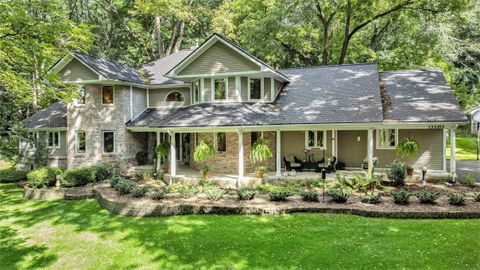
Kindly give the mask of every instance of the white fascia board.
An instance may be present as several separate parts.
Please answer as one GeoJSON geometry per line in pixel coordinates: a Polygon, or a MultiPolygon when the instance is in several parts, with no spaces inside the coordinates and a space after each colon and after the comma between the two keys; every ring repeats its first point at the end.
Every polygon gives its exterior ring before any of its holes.
{"type": "Polygon", "coordinates": [[[46,73],[47,75],[54,74],[58,73],[61,69],[67,65],[74,57],[73,54],[69,54],[65,56],[59,61],[46,73]]]}
{"type": "Polygon", "coordinates": [[[28,128],[28,131],[67,131],[67,127],[58,127],[56,128],[28,128]]]}

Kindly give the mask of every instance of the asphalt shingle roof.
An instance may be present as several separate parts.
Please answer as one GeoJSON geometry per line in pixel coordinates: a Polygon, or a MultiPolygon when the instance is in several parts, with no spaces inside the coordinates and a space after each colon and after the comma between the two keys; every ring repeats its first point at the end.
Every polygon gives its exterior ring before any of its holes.
{"type": "Polygon", "coordinates": [[[164,77],[164,73],[165,74],[171,69],[188,56],[188,55],[194,51],[192,49],[188,49],[184,50],[181,50],[177,52],[156,60],[147,64],[143,65],[141,68],[141,72],[143,76],[149,84],[183,84],[183,82],[164,77]]]}
{"type": "Polygon", "coordinates": [[[109,61],[101,58],[83,54],[77,53],[73,54],[83,62],[107,79],[124,81],[143,84],[144,82],[140,74],[137,69],[121,63],[109,61]]]}
{"type": "Polygon", "coordinates": [[[61,102],[57,102],[49,107],[42,110],[31,116],[27,120],[27,128],[54,128],[67,127],[67,109],[65,105],[61,102]]]}
{"type": "Polygon", "coordinates": [[[425,70],[409,70],[399,71],[383,72],[379,75],[384,83],[385,89],[391,104],[385,114],[385,121],[391,121],[420,122],[465,122],[467,119],[462,109],[454,96],[450,87],[439,69],[429,69],[425,70]]]}

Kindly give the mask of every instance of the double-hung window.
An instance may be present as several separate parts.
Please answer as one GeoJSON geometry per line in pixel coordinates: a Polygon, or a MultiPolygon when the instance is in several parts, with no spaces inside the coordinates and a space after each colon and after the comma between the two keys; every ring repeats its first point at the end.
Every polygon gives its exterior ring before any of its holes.
{"type": "Polygon", "coordinates": [[[195,81],[193,84],[193,95],[194,103],[196,103],[200,102],[200,81],[195,81]]]}
{"type": "Polygon", "coordinates": [[[222,132],[220,132],[215,134],[216,148],[217,151],[221,152],[225,152],[226,150],[226,133],[222,132]]]}
{"type": "Polygon", "coordinates": [[[214,100],[226,100],[227,93],[226,95],[227,88],[226,81],[226,79],[225,78],[220,78],[222,79],[214,79],[214,100]]]}
{"type": "Polygon", "coordinates": [[[102,104],[106,105],[113,104],[114,104],[114,87],[112,86],[103,86],[102,89],[102,104]]]}
{"type": "Polygon", "coordinates": [[[252,100],[260,100],[262,96],[262,92],[261,85],[262,87],[261,79],[250,79],[249,82],[249,99],[252,100]]]}
{"type": "Polygon", "coordinates": [[[316,148],[325,149],[326,143],[326,131],[314,131],[310,130],[305,132],[305,148],[308,149],[316,148]]]}
{"type": "Polygon", "coordinates": [[[75,139],[76,143],[76,147],[75,149],[77,154],[84,154],[86,151],[86,139],[85,132],[83,131],[78,131],[77,130],[75,139]]]}
{"type": "Polygon", "coordinates": [[[398,143],[398,130],[396,129],[378,129],[376,133],[376,148],[379,149],[395,149],[398,143]]]}
{"type": "Polygon", "coordinates": [[[115,133],[112,131],[103,131],[102,134],[103,148],[103,152],[106,153],[114,153],[115,151],[115,133]]]}
{"type": "Polygon", "coordinates": [[[47,132],[47,147],[50,148],[60,148],[60,133],[58,132],[47,132]]]}
{"type": "Polygon", "coordinates": [[[78,98],[75,100],[75,104],[85,104],[85,87],[83,86],[77,86],[76,89],[77,94],[78,98]]]}

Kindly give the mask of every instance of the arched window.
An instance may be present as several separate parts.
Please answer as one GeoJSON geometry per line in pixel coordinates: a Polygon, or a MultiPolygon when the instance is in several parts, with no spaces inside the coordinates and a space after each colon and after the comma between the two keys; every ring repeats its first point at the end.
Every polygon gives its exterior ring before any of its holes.
{"type": "Polygon", "coordinates": [[[180,102],[184,101],[184,97],[183,94],[177,91],[173,91],[168,94],[165,101],[168,102],[180,102]]]}

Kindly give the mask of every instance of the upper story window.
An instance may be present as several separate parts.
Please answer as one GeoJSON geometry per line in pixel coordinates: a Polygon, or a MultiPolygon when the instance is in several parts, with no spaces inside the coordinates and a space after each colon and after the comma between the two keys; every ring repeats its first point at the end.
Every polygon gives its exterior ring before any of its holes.
{"type": "Polygon", "coordinates": [[[77,94],[78,92],[78,99],[75,100],[75,103],[78,104],[85,104],[85,87],[83,86],[78,86],[76,89],[77,94]]]}
{"type": "Polygon", "coordinates": [[[196,103],[200,102],[200,81],[195,81],[193,84],[193,97],[194,103],[196,103]]]}
{"type": "Polygon", "coordinates": [[[220,79],[214,79],[214,100],[225,100],[227,95],[226,92],[227,87],[226,84],[226,79],[224,78],[220,79]]]}
{"type": "Polygon", "coordinates": [[[378,129],[376,133],[377,137],[376,139],[377,145],[377,149],[395,149],[398,143],[398,130],[394,129],[378,129]]]}
{"type": "Polygon", "coordinates": [[[113,104],[114,102],[114,90],[113,86],[103,86],[102,89],[102,104],[113,104]]]}
{"type": "Polygon", "coordinates": [[[316,148],[325,149],[326,141],[326,132],[324,131],[306,131],[305,134],[305,148],[309,149],[314,148],[316,148]]]}
{"type": "Polygon", "coordinates": [[[173,91],[168,94],[165,100],[167,102],[180,102],[184,101],[184,97],[183,94],[178,91],[173,91]]]}
{"type": "Polygon", "coordinates": [[[261,99],[262,94],[261,87],[261,79],[250,79],[249,82],[249,99],[252,100],[257,100],[261,99]]]}
{"type": "Polygon", "coordinates": [[[76,143],[76,153],[80,154],[84,154],[86,150],[86,140],[85,132],[83,131],[78,131],[77,130],[75,139],[76,143]]]}
{"type": "Polygon", "coordinates": [[[48,148],[60,148],[60,133],[58,132],[47,132],[47,144],[48,148]]]}

